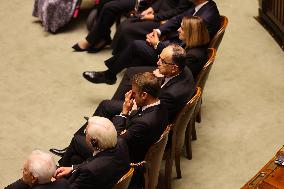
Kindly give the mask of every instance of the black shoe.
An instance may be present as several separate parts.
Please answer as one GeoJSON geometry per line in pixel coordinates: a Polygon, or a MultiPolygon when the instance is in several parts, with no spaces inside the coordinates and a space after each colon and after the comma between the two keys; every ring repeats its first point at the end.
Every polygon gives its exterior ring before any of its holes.
{"type": "Polygon", "coordinates": [[[108,45],[110,45],[112,40],[110,39],[106,40],[103,40],[98,42],[92,46],[87,49],[87,52],[90,53],[96,53],[100,51],[106,47],[108,45]]]}
{"type": "Polygon", "coordinates": [[[74,45],[71,47],[75,50],[73,51],[80,52],[87,51],[87,49],[82,49],[78,44],[78,43],[74,45]]]}
{"type": "Polygon", "coordinates": [[[93,83],[97,83],[95,84],[101,83],[105,83],[111,85],[115,84],[117,79],[116,79],[115,75],[114,77],[111,77],[107,76],[106,72],[105,71],[103,72],[85,71],[87,72],[83,72],[83,77],[87,80],[93,83]]]}
{"type": "Polygon", "coordinates": [[[63,150],[53,148],[49,150],[50,152],[58,156],[63,157],[64,153],[66,152],[67,148],[61,149],[63,150]]]}

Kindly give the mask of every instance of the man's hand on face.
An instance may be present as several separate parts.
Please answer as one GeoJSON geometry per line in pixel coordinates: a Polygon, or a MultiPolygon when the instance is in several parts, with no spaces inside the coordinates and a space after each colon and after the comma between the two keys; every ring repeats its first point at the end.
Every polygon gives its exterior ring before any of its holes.
{"type": "Polygon", "coordinates": [[[128,91],[125,95],[125,100],[123,104],[123,106],[122,113],[126,115],[128,115],[129,111],[131,110],[133,105],[133,101],[134,99],[132,97],[132,90],[128,91]]]}
{"type": "Polygon", "coordinates": [[[61,167],[57,169],[55,173],[54,177],[57,179],[61,178],[67,175],[72,172],[72,167],[61,167]]]}

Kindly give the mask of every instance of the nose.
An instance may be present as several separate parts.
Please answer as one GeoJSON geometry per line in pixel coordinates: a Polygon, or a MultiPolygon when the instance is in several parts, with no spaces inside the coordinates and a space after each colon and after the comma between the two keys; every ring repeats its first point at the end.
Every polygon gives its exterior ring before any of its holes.
{"type": "Polygon", "coordinates": [[[159,66],[161,65],[160,58],[158,58],[157,63],[158,67],[159,66]]]}

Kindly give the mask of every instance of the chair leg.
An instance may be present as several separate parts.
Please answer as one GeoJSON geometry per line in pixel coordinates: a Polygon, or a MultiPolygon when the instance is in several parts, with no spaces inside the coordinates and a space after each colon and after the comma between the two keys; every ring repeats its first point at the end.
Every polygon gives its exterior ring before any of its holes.
{"type": "Polygon", "coordinates": [[[197,136],[196,132],[195,121],[193,121],[191,127],[191,131],[192,129],[191,134],[192,140],[197,140],[197,136]]]}
{"type": "Polygon", "coordinates": [[[197,106],[198,108],[197,107],[198,111],[199,112],[197,112],[195,117],[196,121],[196,122],[201,123],[201,109],[202,101],[202,97],[201,97],[198,102],[197,106]]]}
{"type": "Polygon", "coordinates": [[[180,161],[180,153],[176,154],[175,155],[175,164],[177,176],[178,179],[182,178],[181,174],[180,161]]]}
{"type": "Polygon", "coordinates": [[[165,188],[167,189],[171,189],[171,177],[173,162],[173,158],[169,153],[169,157],[166,159],[165,168],[165,188]]]}
{"type": "Polygon", "coordinates": [[[190,160],[192,159],[192,148],[191,144],[192,136],[192,125],[195,121],[192,119],[191,119],[188,124],[186,129],[185,138],[186,155],[186,158],[190,160]]]}
{"type": "Polygon", "coordinates": [[[196,118],[196,122],[201,123],[201,105],[200,108],[198,112],[197,113],[196,118]]]}

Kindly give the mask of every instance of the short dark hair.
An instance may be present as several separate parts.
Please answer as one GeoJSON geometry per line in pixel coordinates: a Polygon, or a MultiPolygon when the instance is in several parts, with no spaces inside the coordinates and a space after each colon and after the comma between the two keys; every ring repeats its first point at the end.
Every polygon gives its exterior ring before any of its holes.
{"type": "Polygon", "coordinates": [[[177,44],[171,44],[168,46],[172,48],[172,59],[173,63],[177,65],[178,66],[180,70],[184,69],[185,66],[186,54],[185,50],[179,45],[177,44]]]}
{"type": "Polygon", "coordinates": [[[159,97],[161,87],[159,79],[152,73],[150,72],[143,72],[145,73],[141,73],[135,74],[132,78],[132,84],[136,85],[138,88],[139,92],[145,92],[149,94],[150,95],[155,98],[159,97]]]}

